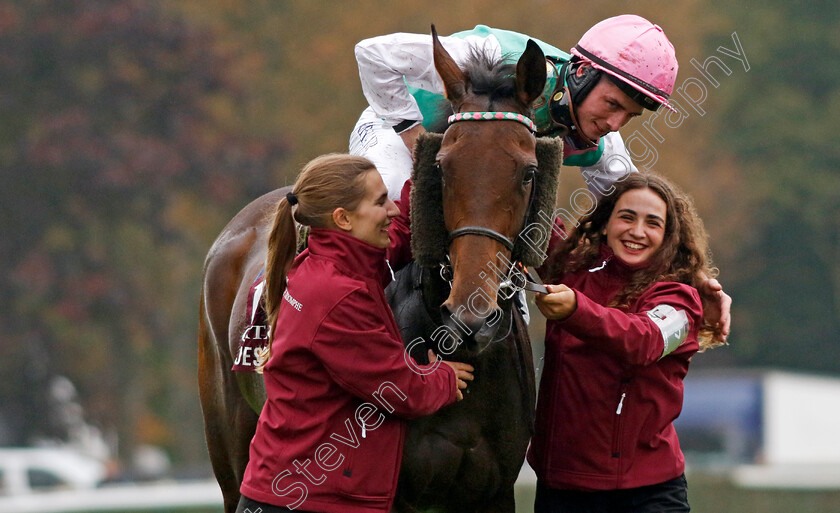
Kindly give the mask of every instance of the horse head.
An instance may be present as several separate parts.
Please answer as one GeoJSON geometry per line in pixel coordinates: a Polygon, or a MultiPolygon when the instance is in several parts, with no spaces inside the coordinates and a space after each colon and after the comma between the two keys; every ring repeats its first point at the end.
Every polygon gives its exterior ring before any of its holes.
{"type": "Polygon", "coordinates": [[[479,352],[495,337],[503,317],[501,303],[512,298],[504,293],[505,281],[516,264],[511,258],[515,239],[523,228],[533,196],[535,177],[538,167],[534,124],[530,119],[533,101],[542,94],[546,79],[545,57],[538,45],[531,39],[515,66],[475,53],[462,70],[443,47],[433,26],[432,31],[435,66],[444,83],[446,95],[454,113],[444,134],[435,160],[441,175],[443,217],[448,236],[448,262],[443,265],[451,280],[451,291],[441,307],[441,314],[447,326],[477,343],[479,352]]]}

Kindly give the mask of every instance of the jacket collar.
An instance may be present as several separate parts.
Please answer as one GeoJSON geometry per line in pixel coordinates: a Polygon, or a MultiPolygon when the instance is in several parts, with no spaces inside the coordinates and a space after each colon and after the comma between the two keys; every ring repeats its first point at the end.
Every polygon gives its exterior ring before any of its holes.
{"type": "Polygon", "coordinates": [[[308,239],[308,249],[310,254],[328,259],[332,262],[343,272],[349,275],[372,279],[380,281],[384,287],[392,280],[392,274],[386,259],[386,249],[377,247],[336,229],[312,227],[308,239]]]}

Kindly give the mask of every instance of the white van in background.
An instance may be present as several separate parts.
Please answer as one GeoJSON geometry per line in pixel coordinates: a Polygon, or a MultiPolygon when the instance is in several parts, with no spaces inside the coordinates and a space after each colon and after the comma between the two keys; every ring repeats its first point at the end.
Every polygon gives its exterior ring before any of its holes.
{"type": "Polygon", "coordinates": [[[0,448],[0,496],[11,496],[29,494],[44,491],[90,489],[102,483],[106,476],[106,465],[97,459],[86,456],[72,449],[56,447],[14,448],[0,448]]]}

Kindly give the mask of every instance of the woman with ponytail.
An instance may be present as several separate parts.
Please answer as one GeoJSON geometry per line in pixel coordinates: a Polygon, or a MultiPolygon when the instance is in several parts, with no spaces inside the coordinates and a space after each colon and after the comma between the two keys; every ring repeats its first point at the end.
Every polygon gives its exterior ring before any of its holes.
{"type": "Polygon", "coordinates": [[[250,458],[240,490],[243,495],[237,511],[379,512],[392,510],[407,425],[403,420],[428,415],[460,399],[473,370],[468,364],[446,362],[420,374],[408,366],[399,330],[384,296],[384,286],[392,279],[385,253],[405,254],[407,221],[389,196],[381,177],[371,162],[362,157],[336,154],[316,158],[304,167],[290,193],[276,205],[266,265],[266,309],[273,340],[260,365],[265,377],[267,396],[250,449],[250,458]],[[309,227],[308,248],[295,258],[297,232],[294,222],[309,227]]]}

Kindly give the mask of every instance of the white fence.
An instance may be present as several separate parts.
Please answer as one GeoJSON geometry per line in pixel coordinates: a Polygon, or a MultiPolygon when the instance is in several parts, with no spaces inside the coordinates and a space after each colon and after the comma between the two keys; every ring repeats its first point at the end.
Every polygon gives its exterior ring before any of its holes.
{"type": "Polygon", "coordinates": [[[176,511],[180,509],[208,508],[210,510],[222,511],[222,495],[217,483],[213,480],[190,482],[171,482],[148,484],[129,484],[113,485],[87,490],[72,490],[37,493],[7,497],[0,496],[0,513],[82,513],[132,511],[176,511]]]}

